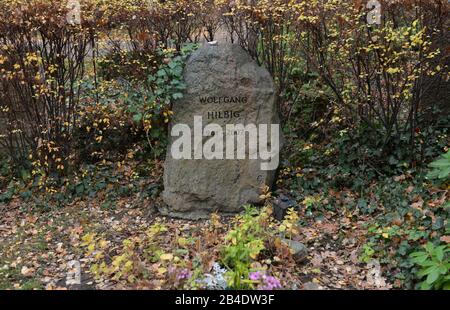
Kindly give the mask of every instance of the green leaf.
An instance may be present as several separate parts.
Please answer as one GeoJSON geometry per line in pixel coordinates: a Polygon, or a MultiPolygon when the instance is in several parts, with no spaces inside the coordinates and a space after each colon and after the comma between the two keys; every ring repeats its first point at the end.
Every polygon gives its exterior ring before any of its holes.
{"type": "Polygon", "coordinates": [[[427,257],[427,255],[421,255],[423,256],[418,256],[411,259],[412,262],[417,264],[421,265],[426,261],[427,257]]]}
{"type": "Polygon", "coordinates": [[[419,287],[423,290],[429,290],[431,289],[431,285],[424,281],[424,282],[421,283],[421,287],[419,287]]]}
{"type": "Polygon", "coordinates": [[[421,251],[422,252],[414,252],[409,255],[411,258],[424,256],[428,255],[426,253],[421,251]]]}
{"type": "Polygon", "coordinates": [[[449,160],[445,159],[441,159],[436,161],[435,161],[431,163],[430,164],[429,166],[434,168],[449,167],[450,167],[450,163],[449,160]]]}
{"type": "Polygon", "coordinates": [[[450,174],[450,166],[447,167],[441,170],[438,176],[438,178],[442,179],[448,177],[450,174]]]}
{"type": "Polygon", "coordinates": [[[425,246],[425,250],[426,249],[428,253],[432,253],[434,250],[434,246],[432,242],[428,242],[425,246]]]}
{"type": "Polygon", "coordinates": [[[431,284],[435,282],[438,278],[440,274],[439,270],[436,266],[428,275],[427,280],[426,278],[426,283],[431,284]]]}
{"type": "MultiPolygon", "coordinates": [[[[179,63],[175,61],[171,61],[170,63],[169,61],[168,67],[172,69],[179,65],[179,63]]],[[[175,58],[174,60],[176,60],[175,58]]]]}
{"type": "Polygon", "coordinates": [[[439,269],[440,274],[445,275],[448,273],[448,268],[445,266],[440,266],[439,269]]]}
{"type": "Polygon", "coordinates": [[[421,269],[421,270],[416,273],[418,274],[416,274],[418,278],[420,278],[424,277],[424,276],[429,274],[429,272],[430,268],[424,268],[426,269],[421,269]]]}
{"type": "Polygon", "coordinates": [[[77,185],[76,188],[76,193],[77,195],[81,195],[83,193],[84,189],[84,185],[81,183],[77,185]]]}
{"type": "Polygon", "coordinates": [[[445,246],[440,246],[436,248],[435,251],[436,258],[440,261],[442,261],[444,257],[444,250],[445,246]]]}
{"type": "Polygon", "coordinates": [[[138,114],[133,115],[133,121],[137,123],[139,123],[142,119],[143,116],[142,113],[138,113],[138,114]]]}
{"type": "Polygon", "coordinates": [[[172,98],[176,100],[183,98],[183,94],[181,93],[174,93],[173,95],[172,93],[172,98]]]}
{"type": "Polygon", "coordinates": [[[157,71],[157,76],[159,77],[163,77],[167,75],[166,71],[163,69],[161,69],[157,71]]]}

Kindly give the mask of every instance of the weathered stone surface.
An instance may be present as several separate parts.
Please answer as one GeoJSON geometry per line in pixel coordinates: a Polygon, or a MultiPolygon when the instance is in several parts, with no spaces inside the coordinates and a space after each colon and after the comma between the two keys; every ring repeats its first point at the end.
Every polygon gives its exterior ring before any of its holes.
{"type": "MultiPolygon", "coordinates": [[[[227,43],[219,43],[215,45],[206,45],[199,49],[188,59],[184,72],[184,77],[187,88],[183,98],[174,104],[174,115],[171,128],[176,124],[187,124],[190,128],[194,128],[194,116],[202,116],[203,127],[212,123],[220,125],[224,130],[227,124],[269,124],[279,124],[275,98],[275,92],[273,80],[266,69],[257,65],[241,47],[227,43]]],[[[275,170],[262,171],[260,159],[225,159],[173,159],[170,146],[176,138],[171,138],[165,164],[163,198],[167,206],[160,208],[161,213],[171,216],[194,219],[208,217],[211,212],[232,213],[239,211],[245,203],[258,203],[262,185],[272,185],[275,170]]],[[[211,137],[203,137],[203,144],[211,137]]],[[[234,133],[224,132],[225,136],[234,133]]]]}
{"type": "Polygon", "coordinates": [[[319,285],[316,283],[312,282],[308,282],[303,284],[303,290],[322,290],[323,288],[319,285]]]}
{"type": "Polygon", "coordinates": [[[301,262],[305,260],[306,259],[308,254],[308,250],[305,245],[297,241],[292,240],[288,239],[282,239],[282,242],[289,246],[293,253],[293,256],[296,262],[301,262]]]}

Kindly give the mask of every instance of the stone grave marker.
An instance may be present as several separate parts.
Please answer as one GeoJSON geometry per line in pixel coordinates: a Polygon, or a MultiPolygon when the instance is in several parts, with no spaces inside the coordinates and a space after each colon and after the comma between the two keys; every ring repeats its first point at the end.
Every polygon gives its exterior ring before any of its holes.
{"type": "Polygon", "coordinates": [[[191,55],[186,64],[184,78],[187,88],[183,98],[174,103],[168,150],[165,165],[163,199],[167,205],[160,208],[161,213],[171,216],[192,219],[206,218],[214,211],[227,214],[238,212],[246,204],[260,202],[261,187],[273,185],[275,172],[279,161],[279,151],[282,139],[276,104],[274,83],[268,71],[256,63],[240,46],[228,43],[219,43],[214,45],[206,44],[191,55]]]}

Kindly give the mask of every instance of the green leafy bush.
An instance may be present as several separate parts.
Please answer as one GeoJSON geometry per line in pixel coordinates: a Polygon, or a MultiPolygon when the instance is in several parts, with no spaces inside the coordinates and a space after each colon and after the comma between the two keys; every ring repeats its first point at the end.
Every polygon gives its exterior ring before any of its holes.
{"type": "Polygon", "coordinates": [[[222,263],[229,269],[228,276],[228,283],[231,288],[240,289],[250,288],[251,282],[247,281],[251,268],[251,264],[258,256],[264,248],[264,240],[262,236],[264,229],[263,223],[267,221],[269,216],[267,212],[259,212],[255,207],[246,207],[245,213],[237,217],[237,222],[233,228],[225,238],[227,242],[222,251],[222,263]]]}
{"type": "Polygon", "coordinates": [[[430,242],[425,245],[423,250],[411,253],[410,256],[412,262],[420,267],[416,275],[420,279],[427,278],[420,283],[420,289],[443,289],[450,290],[450,272],[449,274],[450,266],[450,245],[445,245],[435,246],[430,242]]]}
{"type": "Polygon", "coordinates": [[[427,176],[428,178],[433,179],[437,179],[443,181],[445,181],[450,180],[450,151],[448,151],[448,152],[442,155],[440,159],[434,161],[428,166],[432,168],[432,169],[427,176]]]}
{"type": "Polygon", "coordinates": [[[159,157],[164,154],[167,140],[167,127],[172,113],[171,106],[174,101],[182,98],[185,87],[182,75],[185,60],[197,46],[193,44],[188,44],[180,51],[157,49],[153,58],[158,59],[155,68],[148,72],[144,79],[137,79],[127,74],[115,80],[101,80],[96,82],[92,80],[84,81],[83,86],[86,90],[83,96],[83,106],[79,113],[75,137],[78,142],[78,157],[93,163],[104,158],[114,159],[110,155],[126,154],[127,150],[135,144],[141,142],[154,157],[159,157]]]}

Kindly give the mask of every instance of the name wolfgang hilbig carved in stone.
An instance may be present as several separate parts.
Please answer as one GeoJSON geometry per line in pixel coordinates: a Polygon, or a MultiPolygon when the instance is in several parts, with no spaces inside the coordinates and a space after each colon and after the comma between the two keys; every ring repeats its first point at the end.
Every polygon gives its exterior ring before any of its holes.
{"type": "Polygon", "coordinates": [[[217,97],[214,96],[210,97],[201,97],[199,101],[203,104],[211,104],[234,103],[238,103],[245,104],[248,102],[248,98],[246,97],[232,96],[227,96],[217,97]]]}
{"type": "MultiPolygon", "coordinates": [[[[244,96],[220,96],[218,97],[214,96],[209,97],[201,97],[199,100],[201,104],[216,104],[220,105],[220,104],[224,105],[232,103],[233,104],[247,104],[248,98],[244,96]]],[[[217,119],[232,119],[239,118],[241,114],[239,111],[227,110],[220,110],[216,111],[207,111],[207,118],[212,120],[217,119]]]]}
{"type": "Polygon", "coordinates": [[[241,114],[237,111],[233,111],[231,110],[229,111],[208,111],[207,114],[207,118],[212,120],[217,119],[228,119],[239,118],[241,114]]]}
{"type": "Polygon", "coordinates": [[[209,217],[211,212],[233,213],[239,211],[244,204],[260,202],[261,184],[272,185],[274,180],[275,170],[278,164],[279,152],[282,143],[275,100],[275,91],[273,81],[267,70],[257,65],[239,45],[220,44],[216,46],[207,45],[196,51],[187,61],[184,73],[184,78],[187,88],[184,97],[173,106],[174,114],[170,129],[169,146],[165,164],[163,199],[167,205],[160,208],[161,212],[168,215],[193,219],[209,217]]]}

